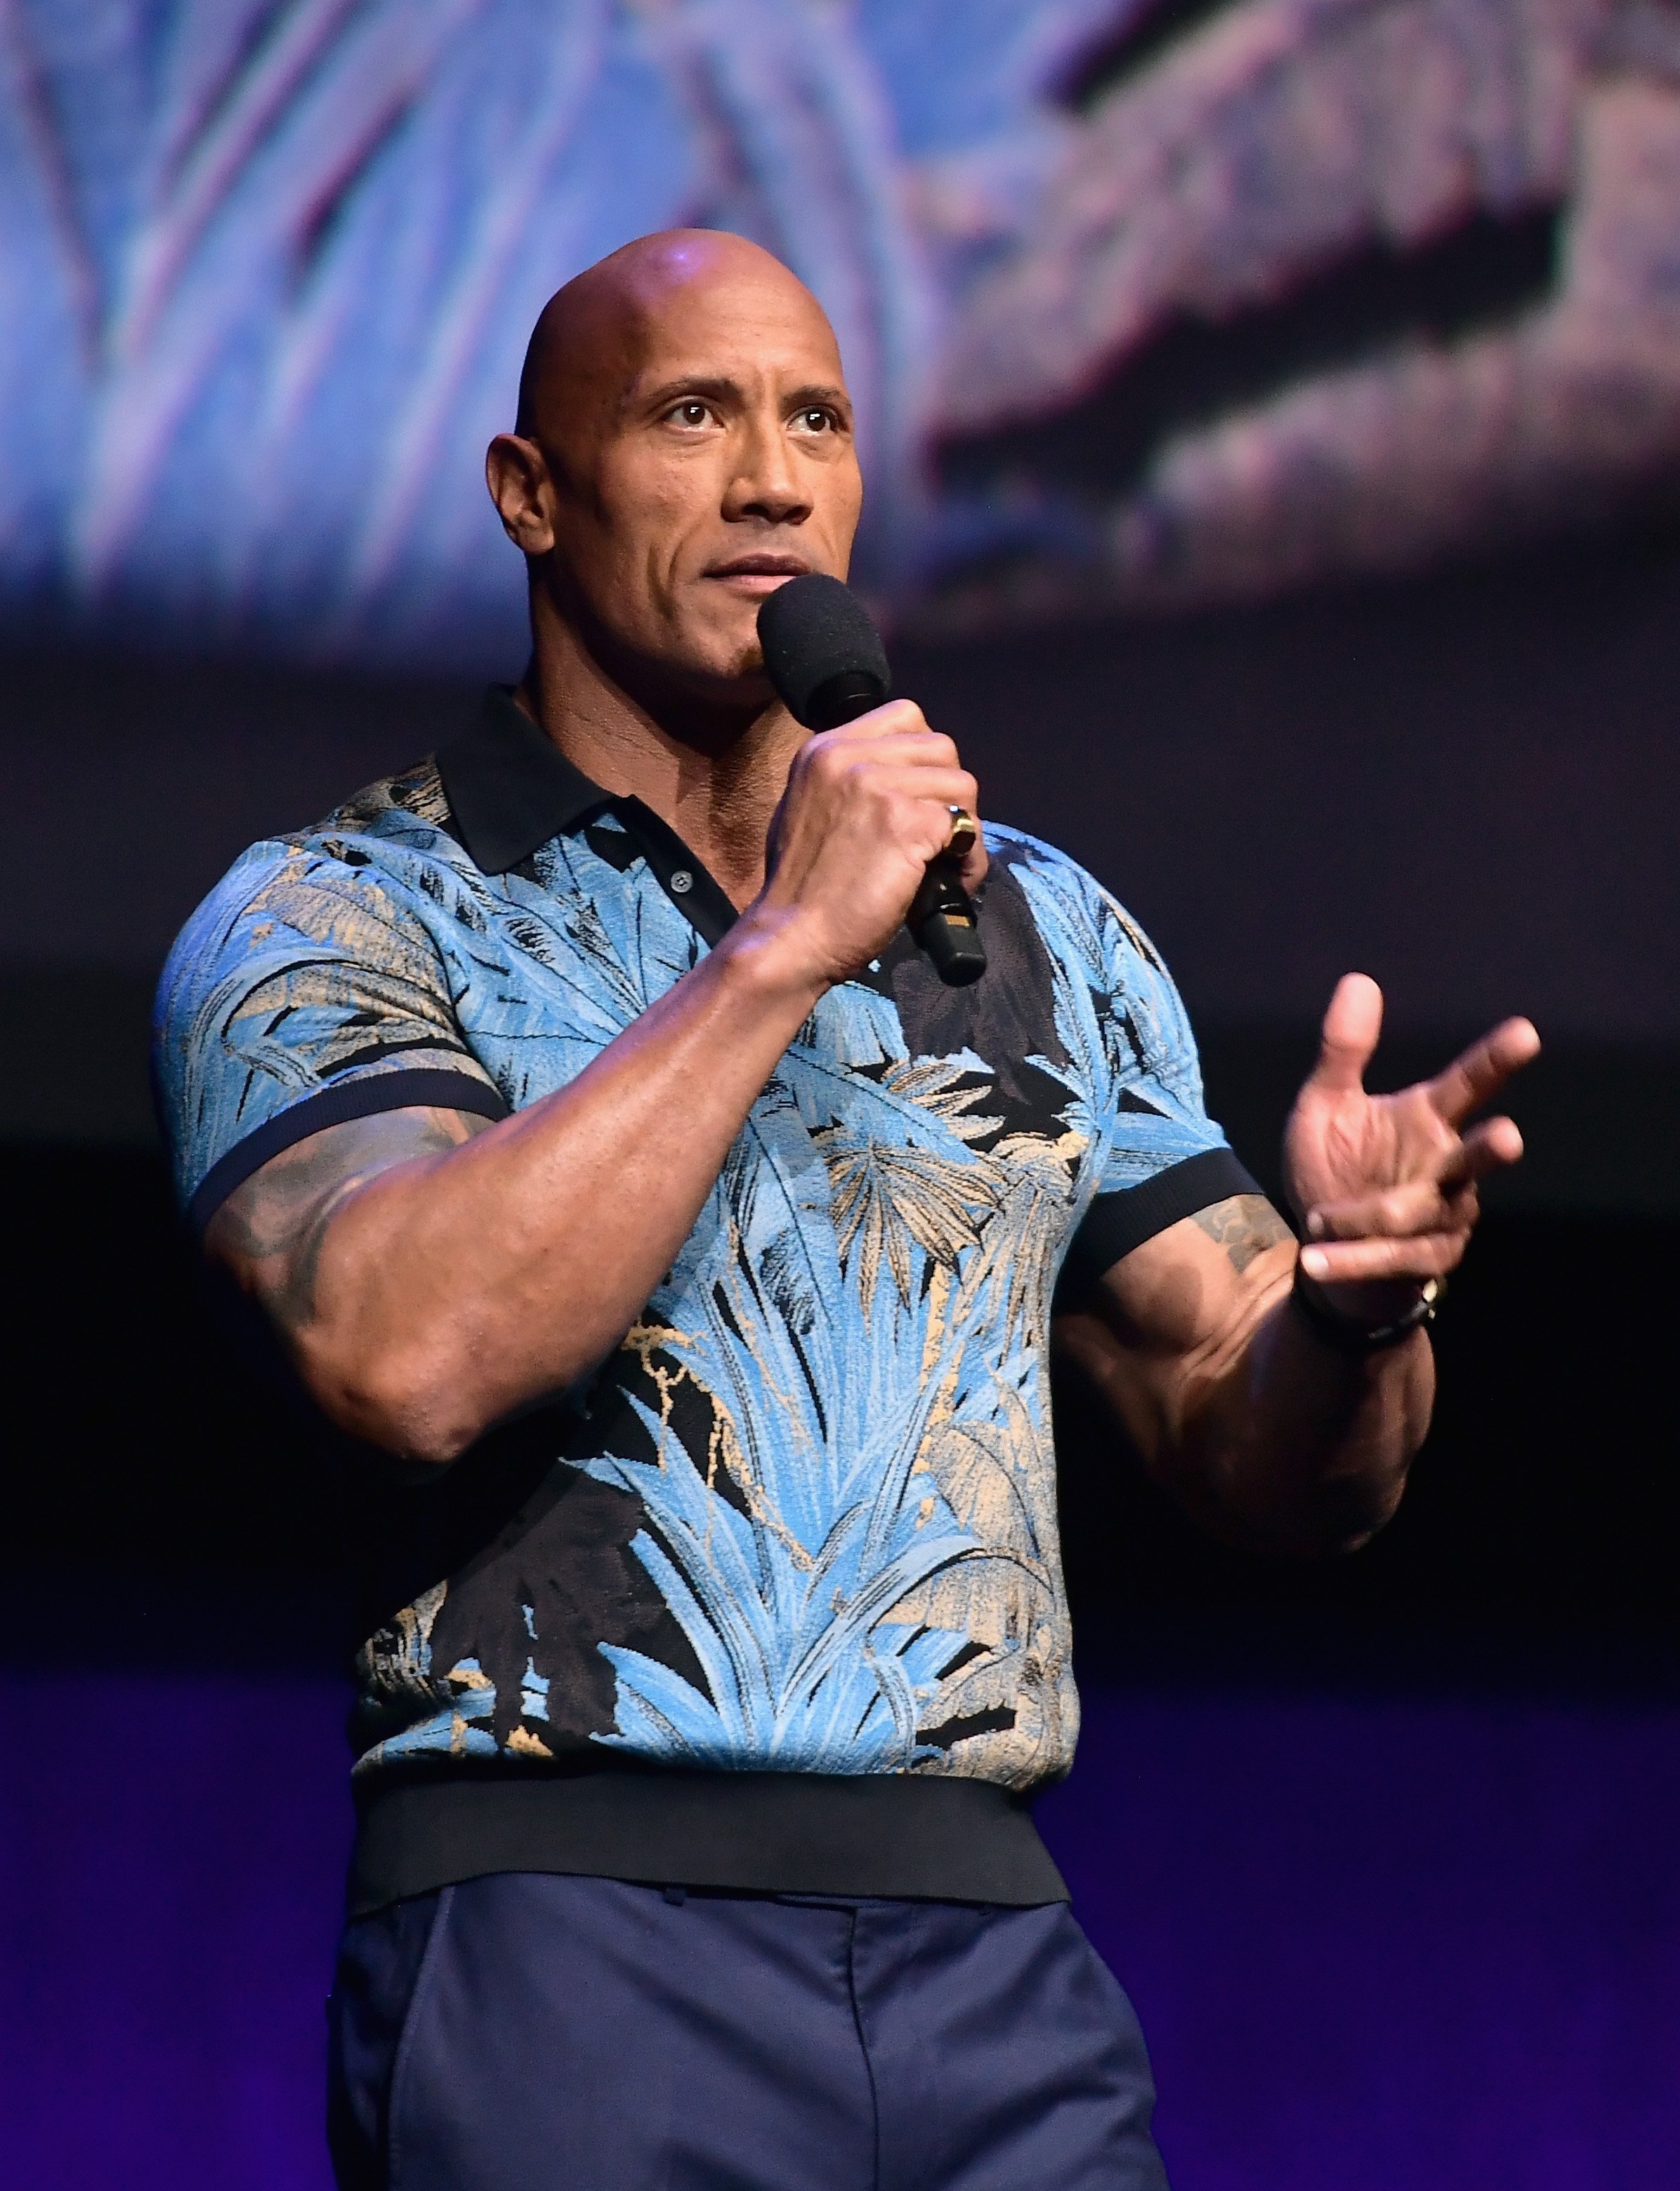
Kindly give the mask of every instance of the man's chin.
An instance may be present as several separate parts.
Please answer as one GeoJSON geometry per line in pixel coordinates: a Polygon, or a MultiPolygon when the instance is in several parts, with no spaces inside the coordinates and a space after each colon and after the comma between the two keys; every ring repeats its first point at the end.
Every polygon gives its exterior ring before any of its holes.
{"type": "Polygon", "coordinates": [[[591,652],[624,690],[658,717],[671,708],[717,715],[754,716],[772,704],[775,696],[764,669],[756,623],[759,600],[733,593],[719,597],[720,590],[698,600],[679,600],[638,631],[598,622],[589,636],[591,652]]]}
{"type": "Polygon", "coordinates": [[[707,691],[721,704],[764,705],[774,696],[766,673],[756,617],[761,600],[776,589],[772,586],[754,595],[734,595],[722,615],[715,610],[678,630],[669,660],[696,695],[707,691]]]}
{"type": "Polygon", "coordinates": [[[746,716],[757,715],[774,702],[775,695],[765,669],[755,625],[749,624],[744,632],[687,635],[646,665],[651,686],[663,688],[673,701],[712,714],[746,716]]]}

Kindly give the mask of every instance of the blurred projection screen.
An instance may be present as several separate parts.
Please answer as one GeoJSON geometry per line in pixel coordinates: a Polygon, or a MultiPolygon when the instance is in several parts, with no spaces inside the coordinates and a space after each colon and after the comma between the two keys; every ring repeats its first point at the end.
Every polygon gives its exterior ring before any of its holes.
{"type": "Polygon", "coordinates": [[[1680,450],[1680,9],[1660,0],[3,0],[0,24],[0,616],[14,631],[80,630],[327,662],[472,670],[517,643],[521,590],[481,485],[482,445],[510,420],[525,335],[551,290],[633,235],[680,221],[741,229],[786,258],[828,306],[858,402],[871,498],[858,569],[874,592],[956,625],[1026,620],[1066,600],[1126,608],[1210,605],[1634,522],[1672,510],[1680,450]]]}

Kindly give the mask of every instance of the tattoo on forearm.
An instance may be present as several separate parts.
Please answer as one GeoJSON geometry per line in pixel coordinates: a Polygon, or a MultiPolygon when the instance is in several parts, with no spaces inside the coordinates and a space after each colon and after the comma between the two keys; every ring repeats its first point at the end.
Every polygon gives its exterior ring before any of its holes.
{"type": "Polygon", "coordinates": [[[1211,1239],[1223,1247],[1236,1272],[1240,1276],[1261,1254],[1291,1237],[1288,1226],[1264,1195],[1242,1195],[1221,1201],[1195,1214],[1193,1222],[1211,1239]]]}
{"type": "Polygon", "coordinates": [[[297,1333],[315,1314],[320,1260],[330,1222],[347,1198],[380,1172],[419,1158],[446,1153],[489,1127],[489,1119],[449,1110],[417,1107],[346,1122],[310,1136],[265,1164],[220,1207],[208,1232],[206,1246],[251,1286],[283,1332],[297,1333]]]}

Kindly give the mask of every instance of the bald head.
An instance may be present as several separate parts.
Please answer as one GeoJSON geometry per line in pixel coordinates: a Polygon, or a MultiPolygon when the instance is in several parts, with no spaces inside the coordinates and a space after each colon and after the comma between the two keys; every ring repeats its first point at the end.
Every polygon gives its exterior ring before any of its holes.
{"type": "Polygon", "coordinates": [[[727,231],[679,228],[635,239],[578,275],[550,299],[533,328],[520,379],[516,432],[556,447],[628,394],[645,353],[679,318],[728,312],[732,300],[750,310],[768,307],[806,327],[815,345],[830,353],[833,379],[841,380],[839,351],[830,324],[815,297],[783,264],[759,245],[727,231]]]}
{"type": "Polygon", "coordinates": [[[805,571],[845,578],[862,499],[848,396],[833,329],[811,292],[766,250],[732,234],[684,229],[641,239],[584,271],[550,299],[533,333],[521,381],[517,430],[492,442],[487,473],[506,532],[528,558],[536,647],[591,658],[643,694],[678,690],[708,705],[752,709],[769,696],[756,637],[756,610],[768,591],[805,571]]]}

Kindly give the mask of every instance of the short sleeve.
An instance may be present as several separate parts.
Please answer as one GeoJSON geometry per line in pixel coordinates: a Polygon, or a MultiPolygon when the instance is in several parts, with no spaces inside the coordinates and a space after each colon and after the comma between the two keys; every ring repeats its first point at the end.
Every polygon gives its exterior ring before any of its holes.
{"type": "Polygon", "coordinates": [[[1061,856],[1034,845],[1034,856],[1016,868],[1056,971],[1058,1033],[1080,1096],[1084,1125],[1096,1152],[1096,1194],[1066,1253],[1058,1303],[1062,1306],[1127,1254],[1174,1223],[1230,1196],[1261,1192],[1206,1113],[1197,1048],[1182,1000],[1159,952],[1123,908],[1089,875],[1061,856]]]}
{"type": "Polygon", "coordinates": [[[188,923],[173,950],[159,988],[152,1034],[154,1085],[179,1198],[200,1229],[242,1179],[293,1142],[330,1124],[410,1105],[454,1108],[499,1118],[509,1107],[489,1075],[468,1049],[455,1016],[445,963],[420,912],[378,868],[339,839],[331,856],[307,845],[265,844],[247,853],[188,923]]]}

